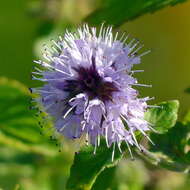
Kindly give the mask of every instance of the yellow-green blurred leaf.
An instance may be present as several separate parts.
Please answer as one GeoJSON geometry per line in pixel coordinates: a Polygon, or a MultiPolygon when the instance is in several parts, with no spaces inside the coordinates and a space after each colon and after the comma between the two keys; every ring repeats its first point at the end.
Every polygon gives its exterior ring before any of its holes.
{"type": "Polygon", "coordinates": [[[131,20],[137,17],[147,13],[151,13],[170,5],[175,5],[175,4],[184,2],[186,0],[102,0],[101,3],[100,7],[87,17],[86,21],[92,24],[96,24],[97,25],[103,23],[101,22],[106,22],[106,24],[111,24],[117,26],[129,20],[131,20]]]}

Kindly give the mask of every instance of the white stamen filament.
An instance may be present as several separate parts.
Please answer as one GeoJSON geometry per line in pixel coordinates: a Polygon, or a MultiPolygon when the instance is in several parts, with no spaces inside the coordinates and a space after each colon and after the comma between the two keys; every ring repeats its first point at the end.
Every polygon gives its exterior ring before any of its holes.
{"type": "Polygon", "coordinates": [[[135,73],[144,72],[144,70],[132,70],[131,73],[135,73]]]}
{"type": "Polygon", "coordinates": [[[120,153],[122,153],[121,146],[121,142],[120,141],[116,144],[118,145],[118,150],[119,148],[120,153]]]}
{"type": "Polygon", "coordinates": [[[95,143],[94,150],[93,154],[95,155],[96,154],[97,146],[97,139],[95,139],[95,143]]]}
{"type": "Polygon", "coordinates": [[[130,155],[132,160],[134,160],[134,158],[129,144],[127,141],[127,140],[124,141],[126,142],[129,152],[130,155]]]}
{"type": "Polygon", "coordinates": [[[89,135],[87,131],[86,136],[86,144],[89,145],[89,135]]]}
{"type": "Polygon", "coordinates": [[[61,127],[58,131],[61,132],[64,130],[67,125],[67,123],[61,127]]]}
{"type": "Polygon", "coordinates": [[[105,135],[106,143],[107,147],[109,147],[108,140],[108,127],[106,127],[105,130],[105,135]]]}
{"type": "Polygon", "coordinates": [[[141,42],[137,41],[130,49],[130,52],[141,42]]]}
{"type": "Polygon", "coordinates": [[[146,51],[141,54],[137,56],[140,57],[141,57],[150,53],[152,51],[150,50],[146,51]]]}
{"type": "Polygon", "coordinates": [[[158,108],[163,109],[163,106],[153,105],[147,105],[147,107],[152,108],[158,108]]]}
{"type": "Polygon", "coordinates": [[[68,115],[77,105],[76,103],[75,106],[74,104],[71,108],[70,107],[64,115],[63,118],[65,119],[68,115]]]}
{"type": "Polygon", "coordinates": [[[147,135],[141,128],[136,126],[137,129],[149,140],[151,144],[155,145],[153,142],[147,135]]]}
{"type": "Polygon", "coordinates": [[[61,51],[62,51],[61,47],[55,40],[51,40],[52,43],[61,51]]]}
{"type": "Polygon", "coordinates": [[[148,85],[144,84],[135,83],[133,84],[129,84],[135,86],[148,87],[152,87],[152,85],[148,85]]]}
{"type": "Polygon", "coordinates": [[[112,158],[112,163],[114,159],[115,149],[115,143],[114,141],[113,145],[112,158]]]}
{"type": "Polygon", "coordinates": [[[130,132],[137,147],[137,149],[138,147],[140,151],[141,150],[138,143],[136,138],[131,128],[130,131],[130,132]]]}
{"type": "Polygon", "coordinates": [[[138,51],[144,47],[143,43],[142,45],[141,45],[131,53],[132,56],[136,54],[138,51]]]}
{"type": "Polygon", "coordinates": [[[96,145],[100,146],[100,135],[98,135],[98,144],[96,145]]]}

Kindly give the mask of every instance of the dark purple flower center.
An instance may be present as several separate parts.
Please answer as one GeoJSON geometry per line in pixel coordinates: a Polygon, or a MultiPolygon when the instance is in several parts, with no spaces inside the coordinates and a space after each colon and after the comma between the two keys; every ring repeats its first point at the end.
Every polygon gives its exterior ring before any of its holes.
{"type": "Polygon", "coordinates": [[[92,65],[88,68],[81,67],[75,68],[73,69],[78,73],[78,77],[76,79],[72,80],[66,80],[66,84],[64,90],[70,92],[70,96],[72,97],[80,93],[82,93],[84,92],[88,94],[90,100],[91,99],[96,98],[96,97],[103,101],[113,100],[112,99],[112,93],[119,90],[118,89],[114,83],[106,81],[100,76],[96,69],[95,62],[95,60],[92,56],[92,65]]]}

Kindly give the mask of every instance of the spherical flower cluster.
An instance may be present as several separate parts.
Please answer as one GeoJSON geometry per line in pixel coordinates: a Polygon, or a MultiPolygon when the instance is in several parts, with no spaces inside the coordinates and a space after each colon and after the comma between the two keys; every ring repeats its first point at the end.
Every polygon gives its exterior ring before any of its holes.
{"type": "Polygon", "coordinates": [[[133,76],[134,72],[141,72],[141,70],[132,70],[133,65],[140,63],[141,57],[149,52],[142,53],[141,55],[136,54],[142,46],[139,46],[139,41],[133,40],[126,44],[127,36],[124,35],[119,38],[117,32],[114,36],[112,32],[112,27],[105,27],[102,25],[98,33],[95,28],[91,28],[84,24],[81,28],[78,28],[76,32],[66,32],[64,36],[57,41],[52,40],[53,46],[45,51],[44,57],[47,61],[35,61],[41,66],[35,68],[33,79],[39,80],[45,82],[43,87],[31,89],[36,93],[40,93],[40,97],[37,101],[41,103],[46,111],[54,120],[54,124],[56,131],[71,139],[79,138],[84,135],[90,143],[96,147],[100,145],[100,137],[104,136],[108,147],[117,144],[120,150],[121,142],[126,142],[130,150],[130,145],[134,145],[139,146],[135,136],[135,132],[139,131],[148,138],[145,132],[151,128],[150,124],[143,118],[148,106],[146,102],[150,97],[142,98],[138,98],[138,91],[133,88],[133,86],[149,86],[147,85],[139,84],[133,76]]]}

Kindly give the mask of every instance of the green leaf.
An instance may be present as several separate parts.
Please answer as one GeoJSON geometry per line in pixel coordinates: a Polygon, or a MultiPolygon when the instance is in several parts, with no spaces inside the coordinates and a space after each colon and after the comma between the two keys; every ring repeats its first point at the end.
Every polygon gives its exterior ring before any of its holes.
{"type": "Polygon", "coordinates": [[[186,93],[190,94],[190,87],[189,87],[185,89],[185,93],[186,93]]]}
{"type": "Polygon", "coordinates": [[[185,115],[184,119],[183,120],[183,124],[185,124],[185,125],[189,123],[190,123],[190,111],[189,109],[185,115]]]}
{"type": "Polygon", "coordinates": [[[39,163],[39,160],[43,160],[41,155],[32,153],[28,153],[20,151],[17,151],[19,150],[12,147],[8,147],[2,146],[0,148],[1,155],[0,153],[0,163],[7,164],[15,163],[16,164],[25,165],[23,164],[32,165],[36,165],[34,164],[39,163]]]}
{"type": "Polygon", "coordinates": [[[16,81],[5,79],[7,78],[0,78],[0,136],[0,143],[6,145],[19,149],[26,152],[34,152],[40,154],[50,155],[54,154],[54,150],[51,148],[49,139],[45,136],[41,136],[42,130],[38,125],[38,120],[34,117],[35,111],[29,110],[30,104],[31,95],[26,87],[16,81]]]}
{"type": "Polygon", "coordinates": [[[2,134],[4,133],[0,133],[0,144],[4,144],[4,145],[13,147],[20,150],[24,152],[30,153],[30,152],[34,153],[48,156],[52,156],[56,154],[55,149],[54,151],[51,147],[47,146],[43,145],[45,144],[40,145],[36,144],[28,144],[22,142],[22,141],[15,139],[17,138],[10,137],[7,135],[2,134]]]}
{"type": "Polygon", "coordinates": [[[150,147],[150,151],[155,152],[161,152],[172,160],[177,162],[181,164],[188,165],[190,164],[190,156],[189,145],[188,143],[190,139],[190,125],[183,125],[182,123],[178,122],[177,122],[175,126],[168,131],[167,133],[163,134],[151,134],[151,139],[154,141],[155,145],[150,147]]]}
{"type": "Polygon", "coordinates": [[[140,156],[146,161],[154,165],[168,169],[173,171],[184,172],[189,172],[190,170],[190,151],[189,147],[190,143],[190,128],[189,115],[188,113],[183,122],[178,122],[171,128],[167,129],[168,131],[162,134],[152,133],[151,132],[150,137],[155,144],[156,145],[151,145],[153,144],[149,143],[149,150],[144,149],[144,151],[143,151],[145,155],[139,152],[140,156]]]}
{"type": "Polygon", "coordinates": [[[166,133],[164,134],[151,134],[151,139],[154,141],[155,145],[150,144],[150,149],[148,150],[144,149],[143,154],[139,152],[137,152],[140,156],[143,159],[149,163],[150,163],[158,167],[162,167],[167,169],[170,170],[178,172],[184,172],[188,173],[190,170],[190,152],[189,148],[190,134],[190,125],[185,125],[179,122],[166,133]]]}
{"type": "Polygon", "coordinates": [[[166,133],[169,129],[175,125],[177,118],[177,114],[179,107],[179,102],[176,100],[172,100],[174,101],[169,101],[160,103],[157,105],[161,107],[160,108],[154,107],[156,108],[150,108],[146,114],[145,115],[145,119],[152,124],[153,124],[155,130],[156,130],[160,133],[166,133]]]}
{"type": "Polygon", "coordinates": [[[92,188],[92,190],[105,190],[111,187],[113,183],[115,180],[116,171],[116,167],[111,167],[107,168],[103,171],[102,171],[100,175],[99,174],[92,188]],[[111,179],[113,180],[110,180],[111,179]]]}
{"type": "Polygon", "coordinates": [[[175,5],[175,4],[184,2],[186,0],[118,0],[102,0],[101,3],[100,7],[96,10],[90,15],[86,18],[86,21],[92,24],[97,24],[95,25],[101,24],[105,20],[106,24],[111,24],[116,26],[120,25],[125,22],[147,13],[151,13],[170,5],[175,5]]]}
{"type": "Polygon", "coordinates": [[[116,147],[115,152],[114,160],[112,163],[112,153],[113,147],[107,148],[105,141],[102,141],[100,147],[97,148],[96,154],[93,154],[94,150],[94,146],[87,146],[82,148],[80,152],[75,154],[75,156],[73,164],[70,171],[70,176],[67,185],[67,189],[70,190],[90,190],[96,179],[99,174],[107,167],[111,167],[115,166],[118,161],[122,158],[122,155],[116,147]]]}
{"type": "Polygon", "coordinates": [[[118,190],[124,189],[133,190],[140,190],[144,189],[144,185],[146,184],[148,176],[147,175],[146,169],[144,166],[143,162],[137,159],[135,160],[126,159],[122,159],[117,166],[118,167],[107,168],[99,175],[94,184],[92,188],[92,190],[109,190],[107,189],[113,190],[111,189],[118,190]]]}

